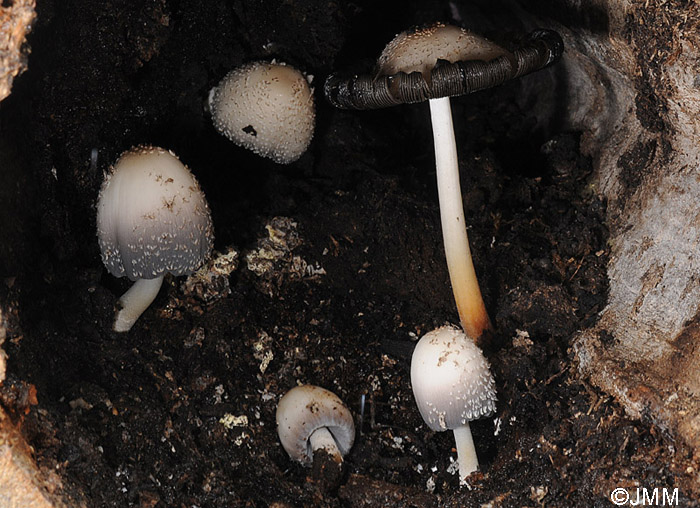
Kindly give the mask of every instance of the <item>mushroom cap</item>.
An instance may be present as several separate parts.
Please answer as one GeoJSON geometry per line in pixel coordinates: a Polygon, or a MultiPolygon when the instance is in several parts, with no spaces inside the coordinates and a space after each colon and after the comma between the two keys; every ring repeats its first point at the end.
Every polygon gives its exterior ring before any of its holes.
{"type": "Polygon", "coordinates": [[[324,95],[331,104],[341,109],[372,109],[468,94],[496,86],[504,82],[544,68],[557,61],[563,53],[564,45],[560,35],[553,30],[536,30],[529,34],[512,53],[479,36],[457,27],[441,24],[435,24],[427,27],[410,29],[398,35],[385,49],[377,63],[377,71],[372,74],[361,74],[350,77],[333,74],[326,79],[324,86],[324,95]]]}
{"type": "Polygon", "coordinates": [[[315,123],[315,111],[312,91],[304,75],[291,66],[279,63],[251,62],[231,71],[222,79],[218,86],[212,89],[209,96],[209,106],[216,129],[236,144],[279,163],[288,164],[298,159],[308,147],[313,136],[315,123]]]}
{"type": "Polygon", "coordinates": [[[173,153],[162,148],[141,145],[122,154],[103,183],[97,205],[97,232],[103,263],[111,274],[118,277],[126,276],[131,280],[156,278],[168,272],[174,275],[183,275],[192,273],[203,263],[211,251],[213,240],[213,228],[207,201],[195,178],[173,153]]]}
{"type": "Polygon", "coordinates": [[[392,75],[401,71],[407,73],[419,71],[427,78],[439,60],[445,60],[451,63],[463,60],[479,60],[488,61],[509,54],[505,49],[479,35],[458,27],[441,23],[437,23],[424,27],[415,27],[400,33],[385,47],[378,60],[379,75],[392,75]]]}
{"type": "Polygon", "coordinates": [[[305,465],[311,465],[313,458],[313,452],[309,443],[309,439],[312,433],[319,428],[326,427],[330,432],[335,440],[339,450],[344,457],[354,443],[355,431],[353,417],[340,398],[330,391],[320,387],[311,385],[301,385],[293,388],[280,399],[276,414],[278,435],[285,450],[291,458],[300,462],[305,465]]]}
{"type": "Polygon", "coordinates": [[[421,338],[414,351],[411,364],[411,383],[418,408],[426,424],[434,431],[443,431],[460,427],[471,421],[495,412],[496,393],[494,380],[490,372],[489,365],[480,349],[466,336],[462,330],[451,326],[444,326],[428,333],[421,338]]]}

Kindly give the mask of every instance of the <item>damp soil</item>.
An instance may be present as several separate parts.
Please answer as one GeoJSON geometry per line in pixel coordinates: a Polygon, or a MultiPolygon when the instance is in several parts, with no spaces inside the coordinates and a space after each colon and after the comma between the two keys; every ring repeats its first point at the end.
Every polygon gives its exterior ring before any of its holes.
{"type": "MultiPolygon", "coordinates": [[[[460,15],[481,21],[495,38],[497,5],[412,2],[392,16],[394,3],[281,1],[265,2],[108,2],[39,0],[28,69],[0,109],[4,225],[2,299],[8,323],[8,375],[0,399],[33,447],[39,468],[61,481],[57,494],[86,507],[353,506],[608,506],[613,488],[676,487],[685,452],[647,422],[629,420],[617,404],[579,378],[570,346],[577,332],[591,324],[605,303],[607,293],[605,203],[596,195],[590,160],[579,152],[579,133],[559,130],[557,121],[536,116],[537,104],[557,95],[536,85],[549,70],[501,87],[452,101],[471,248],[495,332],[486,349],[498,387],[497,414],[471,424],[482,469],[459,487],[452,434],[432,432],[422,421],[412,398],[409,373],[411,349],[421,334],[457,320],[442,249],[429,118],[426,104],[368,112],[337,111],[322,100],[321,82],[334,68],[366,64],[397,31],[413,24],[460,15]],[[217,254],[229,255],[228,273],[207,279],[167,278],[159,296],[128,334],[111,331],[114,305],[130,282],[112,278],[101,265],[95,233],[94,204],[104,172],[121,151],[144,142],[172,148],[195,173],[209,199],[215,225],[217,254]],[[204,107],[207,92],[230,68],[247,61],[275,57],[315,75],[318,129],[308,152],[291,166],[279,166],[233,145],[214,131],[204,107]],[[333,390],[352,409],[358,434],[340,477],[326,478],[323,467],[308,469],[290,461],[276,437],[275,412],[278,398],[299,382],[333,390]]],[[[519,32],[512,19],[507,34],[519,32]]],[[[680,503],[692,506],[681,490],[680,503]]]]}

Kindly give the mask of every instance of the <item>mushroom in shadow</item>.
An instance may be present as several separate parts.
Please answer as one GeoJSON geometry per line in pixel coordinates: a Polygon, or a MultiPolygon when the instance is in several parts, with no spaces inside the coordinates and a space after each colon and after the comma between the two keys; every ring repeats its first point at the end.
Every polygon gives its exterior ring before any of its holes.
{"type": "Polygon", "coordinates": [[[289,64],[271,62],[250,62],[231,71],[210,91],[208,102],[215,128],[233,142],[263,157],[269,158],[280,164],[289,164],[297,160],[305,152],[313,137],[315,124],[315,111],[313,95],[307,77],[289,64]]]}
{"type": "Polygon", "coordinates": [[[149,146],[139,146],[122,154],[103,183],[97,205],[97,232],[103,262],[109,272],[116,277],[126,276],[135,283],[119,300],[113,330],[126,333],[157,296],[166,272],[177,276],[192,274],[209,256],[213,242],[213,228],[207,201],[197,181],[186,166],[171,152],[161,148],[149,146]]]}
{"type": "Polygon", "coordinates": [[[386,47],[379,58],[376,73],[345,78],[337,75],[330,75],[324,86],[325,97],[336,107],[347,109],[374,109],[406,103],[429,101],[436,159],[436,171],[444,246],[452,288],[463,329],[472,340],[481,341],[482,336],[492,328],[482,297],[470,252],[462,201],[457,153],[449,97],[461,95],[488,88],[547,66],[559,58],[563,50],[563,43],[558,33],[548,30],[539,30],[531,33],[520,47],[511,52],[480,36],[454,26],[437,23],[426,27],[413,28],[397,35],[386,47]]]}

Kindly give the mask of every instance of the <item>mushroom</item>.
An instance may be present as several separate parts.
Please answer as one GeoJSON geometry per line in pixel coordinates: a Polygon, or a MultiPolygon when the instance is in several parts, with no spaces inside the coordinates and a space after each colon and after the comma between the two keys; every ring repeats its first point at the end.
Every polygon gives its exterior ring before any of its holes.
{"type": "Polygon", "coordinates": [[[470,252],[462,201],[457,153],[449,97],[487,88],[548,65],[559,57],[563,49],[561,39],[555,32],[544,30],[533,32],[522,47],[512,53],[481,37],[458,27],[437,23],[427,27],[414,28],[399,34],[387,45],[378,60],[377,75],[365,75],[346,79],[330,75],[324,86],[325,95],[332,104],[339,108],[366,109],[384,107],[404,103],[429,101],[434,139],[437,181],[444,246],[452,288],[462,326],[469,337],[479,340],[484,332],[492,328],[482,297],[470,252]]]}
{"type": "Polygon", "coordinates": [[[171,151],[151,146],[138,146],[122,154],[103,183],[97,205],[97,232],[103,262],[109,272],[116,277],[127,277],[136,283],[120,298],[113,329],[118,332],[128,331],[157,295],[167,272],[177,276],[192,274],[205,260],[211,251],[213,240],[213,229],[208,205],[196,179],[171,151]]]}
{"type": "Polygon", "coordinates": [[[339,466],[354,443],[355,431],[353,417],[340,398],[330,391],[320,387],[311,385],[301,385],[293,388],[280,399],[276,414],[278,436],[285,450],[291,458],[307,466],[312,464],[318,451],[323,449],[339,466]]]}
{"type": "Polygon", "coordinates": [[[494,380],[489,369],[489,365],[482,352],[460,329],[450,326],[444,326],[428,333],[421,338],[414,350],[411,363],[411,383],[417,405],[423,419],[432,430],[439,432],[453,429],[457,452],[460,480],[464,481],[467,476],[478,469],[478,460],[469,424],[473,420],[495,413],[496,392],[494,380]]]}
{"type": "Polygon", "coordinates": [[[292,66],[273,62],[254,62],[246,64],[229,72],[209,94],[209,106],[215,128],[236,144],[282,164],[288,164],[298,159],[306,150],[313,136],[315,123],[315,115],[313,94],[306,77],[292,66]]]}

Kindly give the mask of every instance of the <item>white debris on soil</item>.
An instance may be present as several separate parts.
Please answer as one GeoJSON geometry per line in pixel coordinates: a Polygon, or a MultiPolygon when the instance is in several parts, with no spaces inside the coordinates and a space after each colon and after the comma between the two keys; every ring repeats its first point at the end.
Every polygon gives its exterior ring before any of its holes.
{"type": "Polygon", "coordinates": [[[494,436],[498,436],[501,432],[502,420],[500,417],[496,417],[493,421],[494,425],[494,436]]]}
{"type": "Polygon", "coordinates": [[[531,492],[529,497],[534,501],[541,504],[543,503],[543,499],[547,496],[548,492],[548,488],[545,486],[536,486],[538,487],[531,486],[530,488],[531,492]]]}
{"type": "Polygon", "coordinates": [[[242,445],[244,441],[250,437],[246,432],[242,432],[234,441],[234,445],[238,446],[242,445]]]}
{"type": "Polygon", "coordinates": [[[215,404],[220,404],[223,402],[224,398],[228,398],[225,394],[225,390],[222,384],[220,384],[215,387],[214,392],[214,400],[215,404]]]}
{"type": "Polygon", "coordinates": [[[367,380],[369,383],[373,392],[378,392],[381,388],[381,382],[378,376],[371,374],[367,376],[367,380]]]}
{"type": "Polygon", "coordinates": [[[522,347],[528,350],[534,344],[530,338],[529,332],[518,329],[516,331],[516,336],[512,340],[512,345],[515,347],[522,347]]]}
{"type": "Polygon", "coordinates": [[[206,303],[209,303],[227,296],[231,293],[229,282],[229,275],[238,268],[239,256],[239,252],[232,247],[228,247],[221,253],[215,252],[211,259],[197,271],[186,278],[181,287],[182,290],[185,295],[194,297],[206,303]]]}
{"type": "Polygon", "coordinates": [[[221,423],[226,429],[230,430],[236,427],[247,427],[249,422],[248,421],[248,417],[245,415],[236,416],[229,413],[225,413],[224,416],[219,419],[219,423],[221,423]]]}
{"type": "Polygon", "coordinates": [[[259,239],[255,249],[245,253],[245,259],[247,268],[258,276],[259,287],[263,292],[272,296],[286,279],[296,280],[304,278],[310,279],[317,278],[326,274],[325,269],[316,262],[310,263],[292,251],[304,243],[298,232],[298,223],[293,219],[286,217],[273,217],[266,226],[267,236],[259,239]]]}
{"type": "Polygon", "coordinates": [[[273,339],[263,330],[259,335],[258,340],[253,345],[254,354],[253,355],[256,360],[260,361],[259,369],[262,374],[264,374],[273,358],[275,357],[270,347],[273,339]]]}
{"type": "Polygon", "coordinates": [[[446,470],[449,474],[453,475],[457,474],[459,470],[459,466],[458,461],[456,461],[453,457],[449,457],[450,463],[446,470]]]}
{"type": "Polygon", "coordinates": [[[261,395],[261,400],[264,402],[275,401],[277,397],[276,395],[270,392],[269,392],[266,387],[263,391],[258,390],[261,395]]]}

